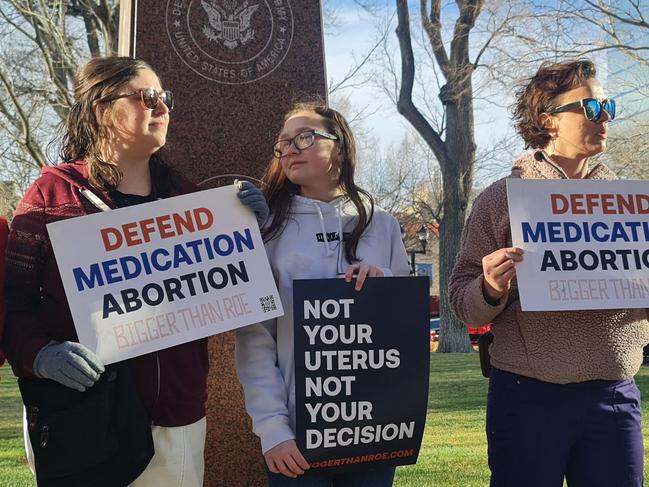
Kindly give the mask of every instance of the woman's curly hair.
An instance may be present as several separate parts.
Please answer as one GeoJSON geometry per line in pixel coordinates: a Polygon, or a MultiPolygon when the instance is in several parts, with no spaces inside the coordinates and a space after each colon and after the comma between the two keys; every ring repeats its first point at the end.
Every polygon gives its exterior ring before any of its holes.
{"type": "Polygon", "coordinates": [[[541,114],[547,112],[554,107],[554,100],[561,94],[581,86],[588,80],[596,76],[596,67],[591,61],[584,59],[565,62],[543,62],[535,75],[521,83],[516,93],[516,101],[512,108],[513,118],[515,122],[517,131],[525,141],[525,148],[532,148],[537,149],[546,147],[551,140],[551,136],[541,122],[541,114]]]}

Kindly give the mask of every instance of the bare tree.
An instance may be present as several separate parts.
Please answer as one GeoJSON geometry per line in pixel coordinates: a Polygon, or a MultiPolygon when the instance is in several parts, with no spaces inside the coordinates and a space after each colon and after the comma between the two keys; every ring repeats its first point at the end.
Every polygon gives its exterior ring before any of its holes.
{"type": "Polygon", "coordinates": [[[17,185],[14,181],[8,181],[0,181],[0,215],[6,219],[10,219],[17,204],[20,198],[19,189],[17,185]]]}
{"type": "Polygon", "coordinates": [[[65,118],[72,102],[72,79],[79,66],[87,57],[116,52],[119,10],[117,0],[71,0],[54,2],[42,0],[0,0],[0,104],[0,153],[2,157],[0,167],[2,178],[15,181],[22,189],[32,180],[37,171],[49,162],[47,146],[59,122],[65,118]]]}
{"type": "Polygon", "coordinates": [[[359,143],[359,178],[361,185],[371,193],[382,208],[392,213],[402,213],[406,211],[417,216],[420,221],[436,221],[440,214],[441,196],[440,177],[435,158],[428,147],[423,143],[418,135],[413,133],[406,133],[402,139],[395,144],[382,148],[376,139],[372,137],[359,143]]]}
{"type": "Polygon", "coordinates": [[[453,316],[449,306],[447,293],[448,283],[458,251],[470,193],[472,188],[476,146],[474,138],[473,92],[472,77],[477,61],[472,62],[469,57],[469,36],[483,5],[483,0],[457,0],[458,14],[449,51],[444,44],[441,17],[441,1],[433,0],[429,8],[427,0],[421,0],[421,22],[429,41],[441,75],[445,81],[438,94],[443,106],[442,122],[433,127],[413,100],[413,86],[415,82],[415,68],[408,2],[404,0],[397,0],[398,27],[396,31],[401,55],[401,82],[397,104],[398,111],[405,117],[430,147],[439,163],[442,175],[444,196],[440,218],[440,311],[442,327],[438,352],[470,352],[471,348],[464,325],[453,316]]]}
{"type": "Polygon", "coordinates": [[[619,176],[626,179],[649,179],[649,169],[646,162],[649,155],[649,141],[647,138],[647,127],[649,127],[649,117],[646,116],[637,120],[627,120],[624,126],[623,130],[616,130],[618,136],[612,140],[609,148],[605,156],[606,161],[619,176]]]}
{"type": "Polygon", "coordinates": [[[554,23],[556,30],[554,37],[562,41],[557,47],[557,54],[564,56],[578,56],[591,55],[598,52],[616,50],[636,62],[649,67],[649,3],[635,0],[561,0],[555,3],[540,3],[535,7],[543,17],[556,19],[554,23]],[[585,35],[577,36],[566,27],[579,26],[585,35]]]}
{"type": "MultiPolygon", "coordinates": [[[[427,169],[428,175],[423,177],[404,162],[408,160],[409,150],[401,144],[398,151],[388,152],[372,160],[372,170],[366,174],[369,178],[369,187],[386,209],[435,225],[439,220],[442,228],[440,278],[443,323],[441,351],[471,351],[465,327],[454,319],[448,307],[446,293],[448,280],[455,260],[467,207],[471,202],[475,168],[492,166],[490,174],[502,172],[504,164],[509,165],[516,139],[510,136],[493,140],[491,146],[478,151],[474,139],[474,100],[504,105],[504,100],[489,83],[502,72],[510,72],[501,67],[509,62],[501,37],[511,36],[512,24],[529,18],[526,2],[491,3],[483,10],[482,2],[458,2],[461,7],[448,54],[442,40],[448,34],[442,30],[441,1],[430,6],[430,14],[426,13],[428,2],[422,1],[421,27],[411,33],[407,1],[398,1],[396,12],[379,12],[376,18],[376,43],[373,52],[374,69],[368,77],[397,107],[417,133],[406,141],[407,146],[420,145],[425,147],[425,155],[412,164],[427,169]],[[398,18],[397,36],[403,65],[399,74],[392,44],[384,33],[392,31],[394,13],[398,18]],[[468,34],[475,31],[483,46],[473,53],[473,61],[469,60],[468,34]],[[472,75],[480,66],[485,73],[474,88],[472,75]],[[482,11],[484,20],[476,26],[476,20],[482,11]]],[[[376,142],[369,151],[377,155],[376,142]]]]}

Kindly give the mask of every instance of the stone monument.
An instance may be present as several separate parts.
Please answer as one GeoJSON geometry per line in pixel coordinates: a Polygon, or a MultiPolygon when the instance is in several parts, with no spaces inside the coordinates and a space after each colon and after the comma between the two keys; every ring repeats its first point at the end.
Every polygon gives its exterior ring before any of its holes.
{"type": "MultiPolygon", "coordinates": [[[[172,114],[168,139],[169,161],[186,176],[206,188],[231,183],[234,174],[258,178],[270,160],[273,142],[281,126],[283,115],[295,100],[314,95],[326,97],[326,83],[320,0],[122,0],[120,19],[119,54],[139,57],[151,64],[161,78],[163,87],[174,91],[176,106],[172,114]]],[[[225,487],[265,486],[260,442],[251,432],[251,424],[243,406],[243,395],[234,370],[234,340],[232,332],[210,337],[210,376],[208,386],[208,430],[205,454],[206,461],[205,486],[225,487]]]]}

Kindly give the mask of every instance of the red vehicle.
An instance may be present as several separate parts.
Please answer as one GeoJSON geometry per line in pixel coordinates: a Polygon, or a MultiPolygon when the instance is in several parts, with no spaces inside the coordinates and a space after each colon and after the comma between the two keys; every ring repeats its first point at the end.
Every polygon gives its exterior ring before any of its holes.
{"type": "MultiPolygon", "coordinates": [[[[438,341],[440,329],[439,308],[439,295],[430,295],[430,341],[438,341]]],[[[491,324],[490,323],[479,327],[469,327],[468,332],[470,339],[472,345],[477,345],[478,340],[481,335],[491,330],[491,324]]]]}
{"type": "Polygon", "coordinates": [[[440,325],[440,321],[439,317],[431,317],[430,320],[430,340],[433,341],[438,341],[439,337],[440,325]]]}
{"type": "MultiPolygon", "coordinates": [[[[483,334],[491,330],[491,324],[487,324],[480,327],[471,327],[467,329],[470,339],[472,345],[477,345],[479,337],[483,334]]],[[[439,339],[440,321],[438,317],[434,317],[430,319],[430,341],[438,341],[439,339]]]]}
{"type": "Polygon", "coordinates": [[[483,334],[489,332],[491,329],[491,323],[486,324],[486,325],[478,327],[468,327],[468,331],[470,339],[472,345],[477,345],[479,337],[483,334]]]}

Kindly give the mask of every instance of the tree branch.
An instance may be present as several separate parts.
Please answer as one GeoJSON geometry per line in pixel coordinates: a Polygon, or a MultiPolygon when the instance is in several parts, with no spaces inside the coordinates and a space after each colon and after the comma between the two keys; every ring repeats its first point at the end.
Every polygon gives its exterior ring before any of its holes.
{"type": "Polygon", "coordinates": [[[438,134],[419,111],[413,103],[412,98],[415,71],[414,56],[412,48],[409,21],[409,16],[407,0],[397,0],[398,25],[396,30],[402,59],[401,86],[397,103],[397,109],[413,126],[429,145],[434,152],[437,159],[446,161],[447,157],[444,143],[438,134]]]}
{"type": "Polygon", "coordinates": [[[21,104],[14,90],[13,85],[0,65],[0,82],[4,88],[15,109],[16,116],[11,116],[10,112],[4,104],[2,105],[3,113],[19,132],[21,137],[17,140],[27,151],[37,166],[42,167],[46,164],[46,160],[39,146],[35,141],[32,133],[30,121],[21,104]]]}
{"type": "Polygon", "coordinates": [[[421,0],[420,4],[421,12],[421,22],[429,40],[436,60],[444,76],[448,79],[450,70],[450,62],[444,46],[441,31],[442,27],[441,20],[441,0],[431,0],[430,16],[426,15],[427,0],[421,0]]]}
{"type": "Polygon", "coordinates": [[[371,58],[374,53],[385,41],[388,35],[389,31],[389,25],[391,24],[393,15],[388,22],[388,26],[382,34],[380,38],[377,42],[363,58],[360,62],[355,65],[343,78],[341,81],[333,85],[329,90],[329,94],[333,94],[337,90],[342,88],[349,80],[354,78],[357,74],[367,63],[371,58]]]}

